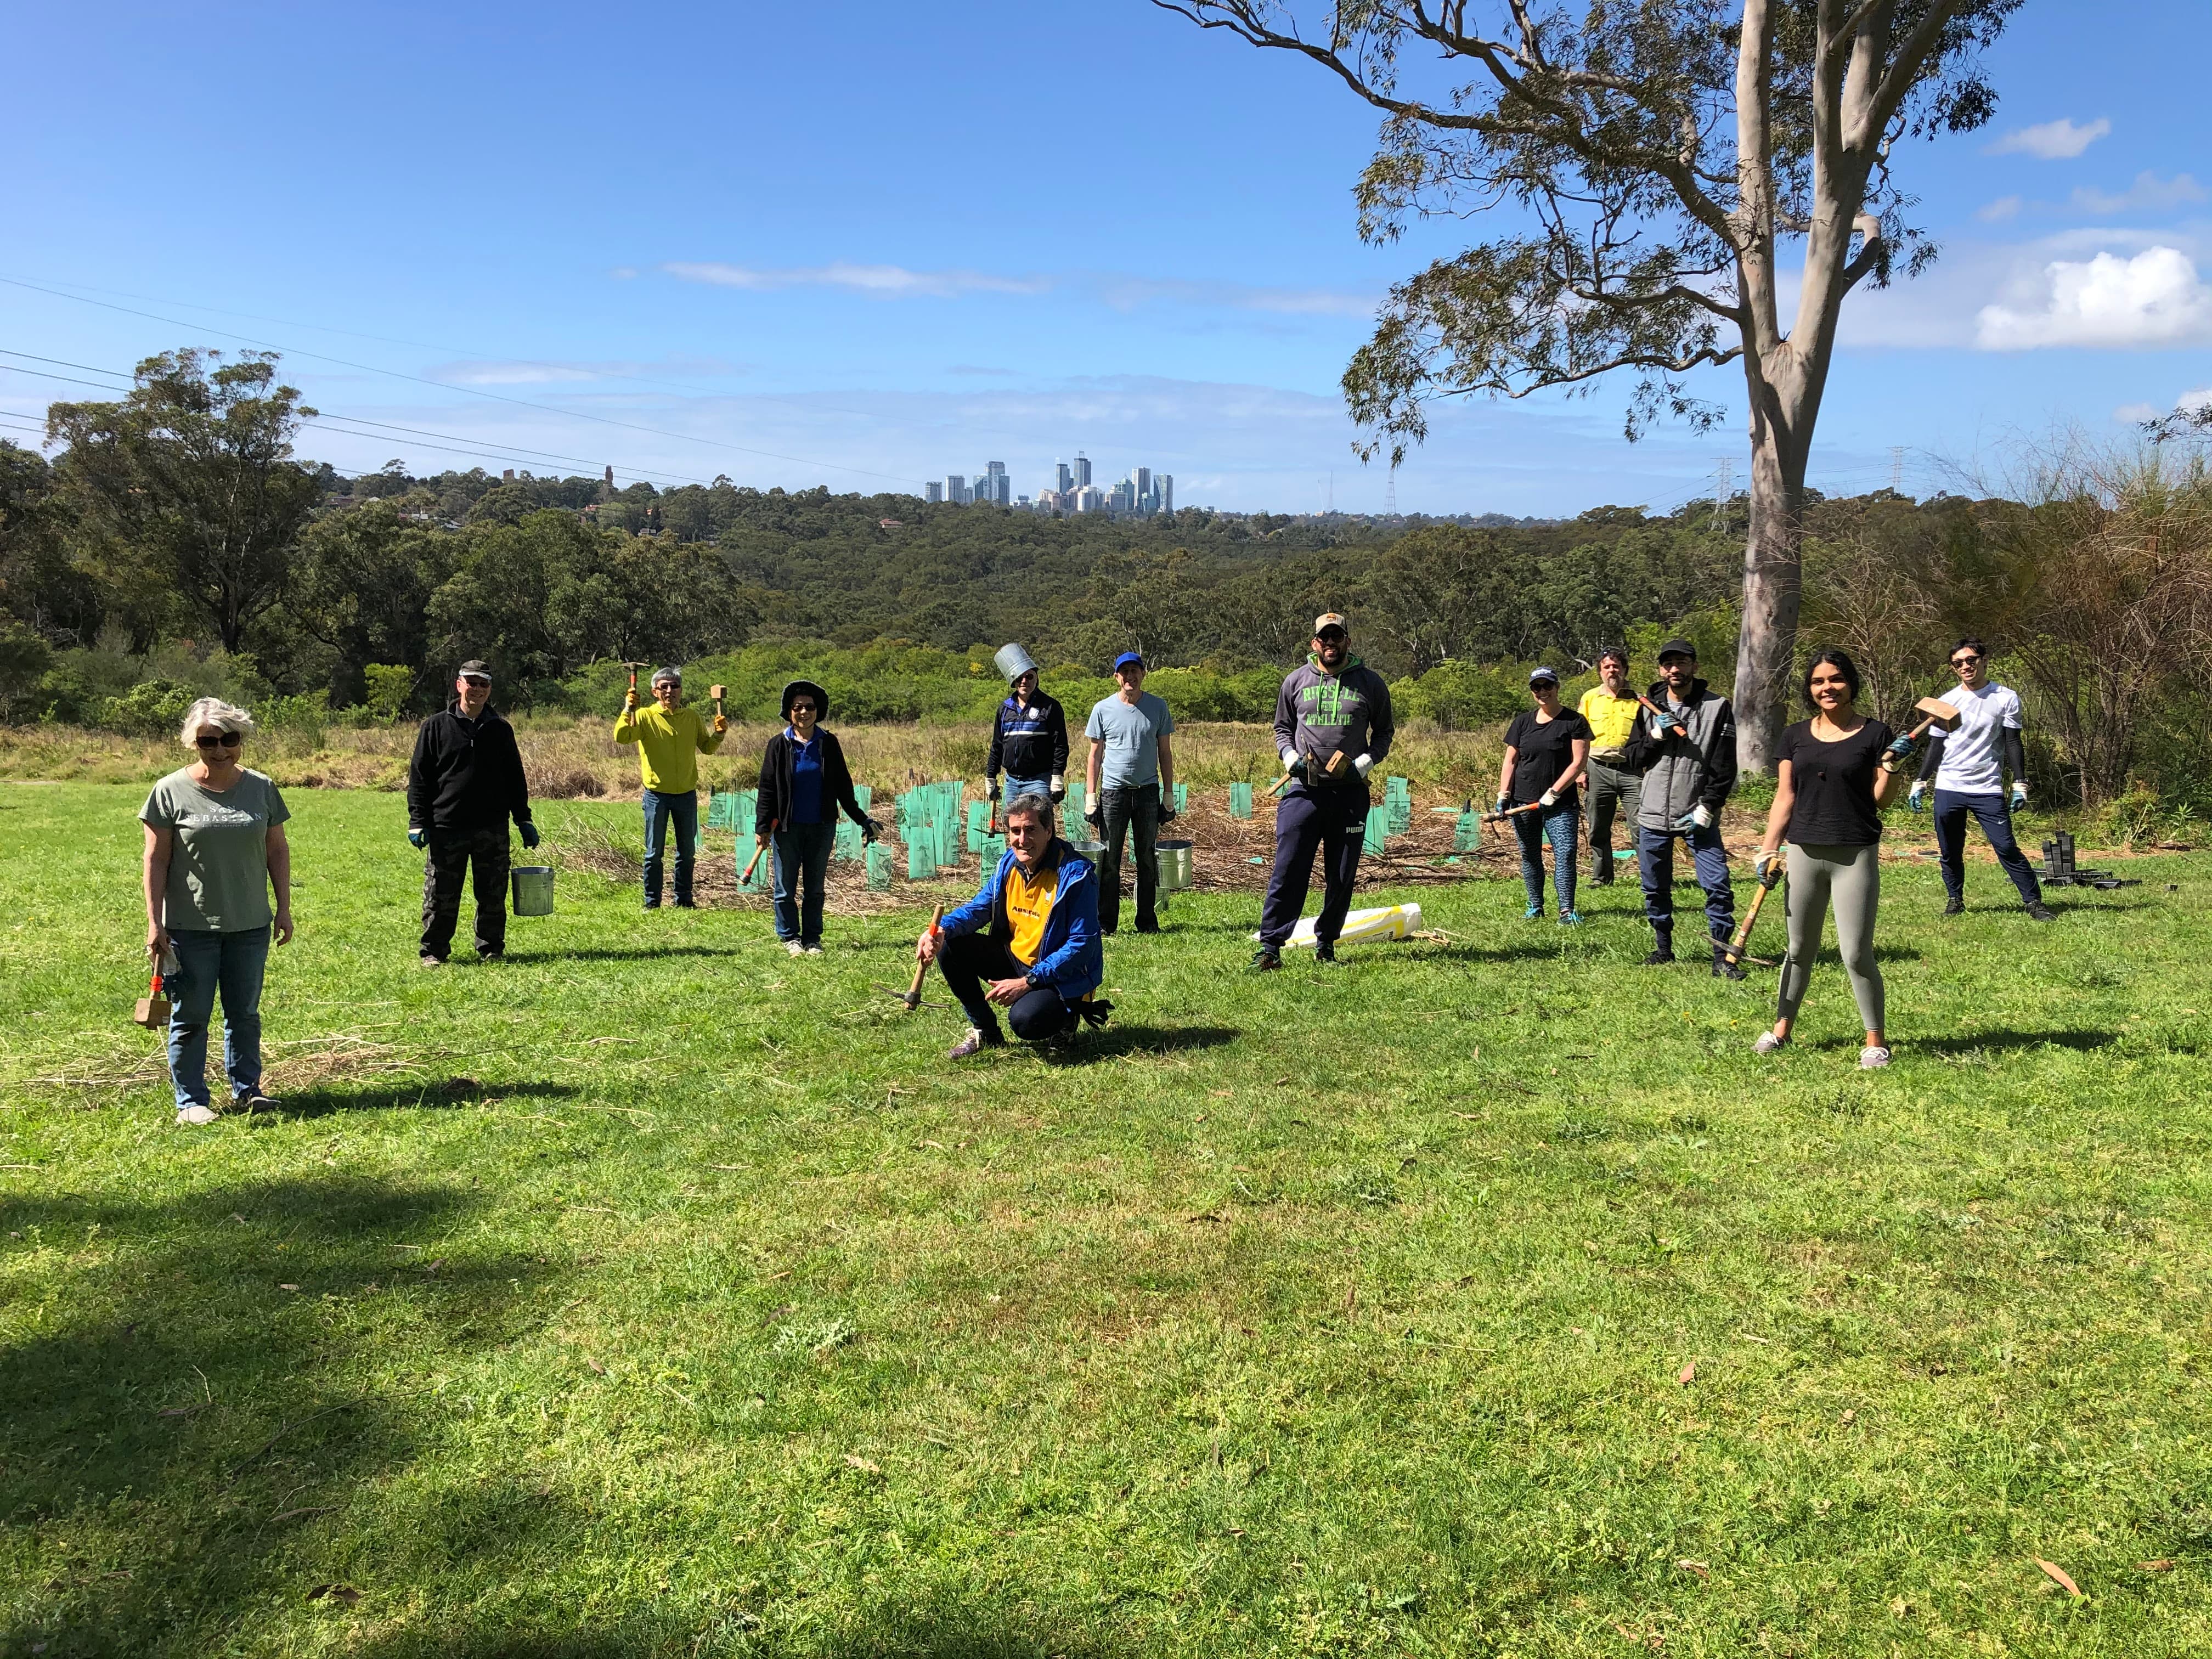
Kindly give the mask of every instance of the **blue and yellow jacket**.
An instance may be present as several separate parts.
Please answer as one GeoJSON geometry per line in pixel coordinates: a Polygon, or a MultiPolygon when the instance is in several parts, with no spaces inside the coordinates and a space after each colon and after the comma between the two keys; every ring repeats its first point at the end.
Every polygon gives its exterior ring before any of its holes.
{"type": "MultiPolygon", "coordinates": [[[[1103,953],[1098,927],[1098,890],[1094,865],[1056,836],[1046,856],[1057,860],[1060,878],[1037,960],[1029,973],[1033,983],[1055,990],[1066,1003],[1078,1003],[1093,993],[1103,980],[1103,953]]],[[[1002,904],[1005,884],[1016,857],[1010,849],[1002,858],[978,896],[944,916],[941,931],[947,939],[982,930],[1000,939],[1012,939],[1012,927],[1002,904]]]]}

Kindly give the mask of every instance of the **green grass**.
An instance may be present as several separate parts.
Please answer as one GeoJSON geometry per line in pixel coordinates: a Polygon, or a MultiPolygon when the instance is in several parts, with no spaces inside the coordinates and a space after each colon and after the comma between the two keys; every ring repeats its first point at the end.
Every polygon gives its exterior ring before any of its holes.
{"type": "Polygon", "coordinates": [[[1584,929],[1521,922],[1517,883],[1420,892],[1445,940],[1355,949],[1346,970],[1243,978],[1251,900],[1178,900],[1166,934],[1109,950],[1114,1024],[1080,1064],[1010,1052],[950,1066],[951,1010],[897,1011],[914,917],[836,923],[823,959],[787,960],[757,913],[639,914],[631,891],[567,873],[556,917],[514,922],[506,965],[414,968],[419,869],[393,795],[296,792],[297,942],[275,957],[265,1012],[276,1052],[343,1068],[348,1036],[403,1071],[343,1073],[276,1115],[179,1131],[161,1085],[76,1088],[33,1079],[139,1061],[136,788],[0,787],[0,1654],[281,1655],[2027,1654],[2201,1655],[2212,1650],[2212,1397],[2208,1397],[2207,869],[2203,856],[2134,861],[2141,887],[2057,899],[2058,926],[2026,923],[1992,866],[1972,868],[1973,912],[1945,923],[1932,871],[1893,871],[1882,934],[1898,1065],[1867,1076],[1841,971],[1823,965],[1793,1051],[1751,1057],[1772,988],[1633,966],[1647,947],[1632,884],[1591,896],[1584,929]]]}

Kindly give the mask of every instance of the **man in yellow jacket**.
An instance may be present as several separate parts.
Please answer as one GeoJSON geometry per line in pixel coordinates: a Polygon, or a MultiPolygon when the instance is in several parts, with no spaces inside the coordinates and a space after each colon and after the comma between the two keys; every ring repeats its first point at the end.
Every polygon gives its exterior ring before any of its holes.
{"type": "Polygon", "coordinates": [[[717,751],[727,730],[727,720],[718,713],[710,724],[682,702],[682,671],[672,666],[657,669],[650,683],[656,706],[641,711],[633,684],[612,731],[615,742],[639,745],[642,785],[646,849],[643,873],[643,905],[648,911],[660,907],[665,841],[672,822],[677,842],[673,875],[675,907],[694,908],[693,878],[698,822],[696,756],[717,751]]]}
{"type": "Polygon", "coordinates": [[[1592,880],[1596,885],[1612,884],[1614,874],[1611,829],[1619,812],[1630,845],[1634,847],[1642,775],[1624,765],[1625,749],[1642,707],[1629,681],[1630,661],[1625,647],[1609,647],[1601,652],[1597,665],[1601,682],[1583,693],[1577,708],[1593,732],[1585,799],[1586,833],[1592,860],[1592,880]]]}

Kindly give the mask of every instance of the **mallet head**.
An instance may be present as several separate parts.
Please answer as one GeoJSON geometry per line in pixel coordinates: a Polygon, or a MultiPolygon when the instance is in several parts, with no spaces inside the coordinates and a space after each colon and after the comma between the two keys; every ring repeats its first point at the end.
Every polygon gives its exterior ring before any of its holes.
{"type": "Polygon", "coordinates": [[[1946,732],[1956,730],[1961,720],[1960,711],[1952,705],[1936,697],[1923,697],[1916,702],[1915,708],[1929,724],[1946,732]]]}

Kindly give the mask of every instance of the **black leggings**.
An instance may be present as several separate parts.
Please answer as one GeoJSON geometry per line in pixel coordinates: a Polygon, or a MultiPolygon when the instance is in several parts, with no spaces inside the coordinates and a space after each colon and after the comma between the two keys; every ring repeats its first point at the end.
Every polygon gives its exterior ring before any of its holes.
{"type": "MultiPolygon", "coordinates": [[[[988,1039],[1000,1035],[995,1006],[988,1000],[983,987],[986,981],[1023,976],[1029,969],[1015,959],[1005,944],[983,933],[969,933],[945,939],[936,957],[947,985],[968,1014],[971,1024],[988,1039]]],[[[1055,989],[1042,988],[1028,991],[1007,1011],[1014,1036],[1024,1041],[1041,1041],[1060,1034],[1073,1024],[1076,1016],[1055,989]]]]}

